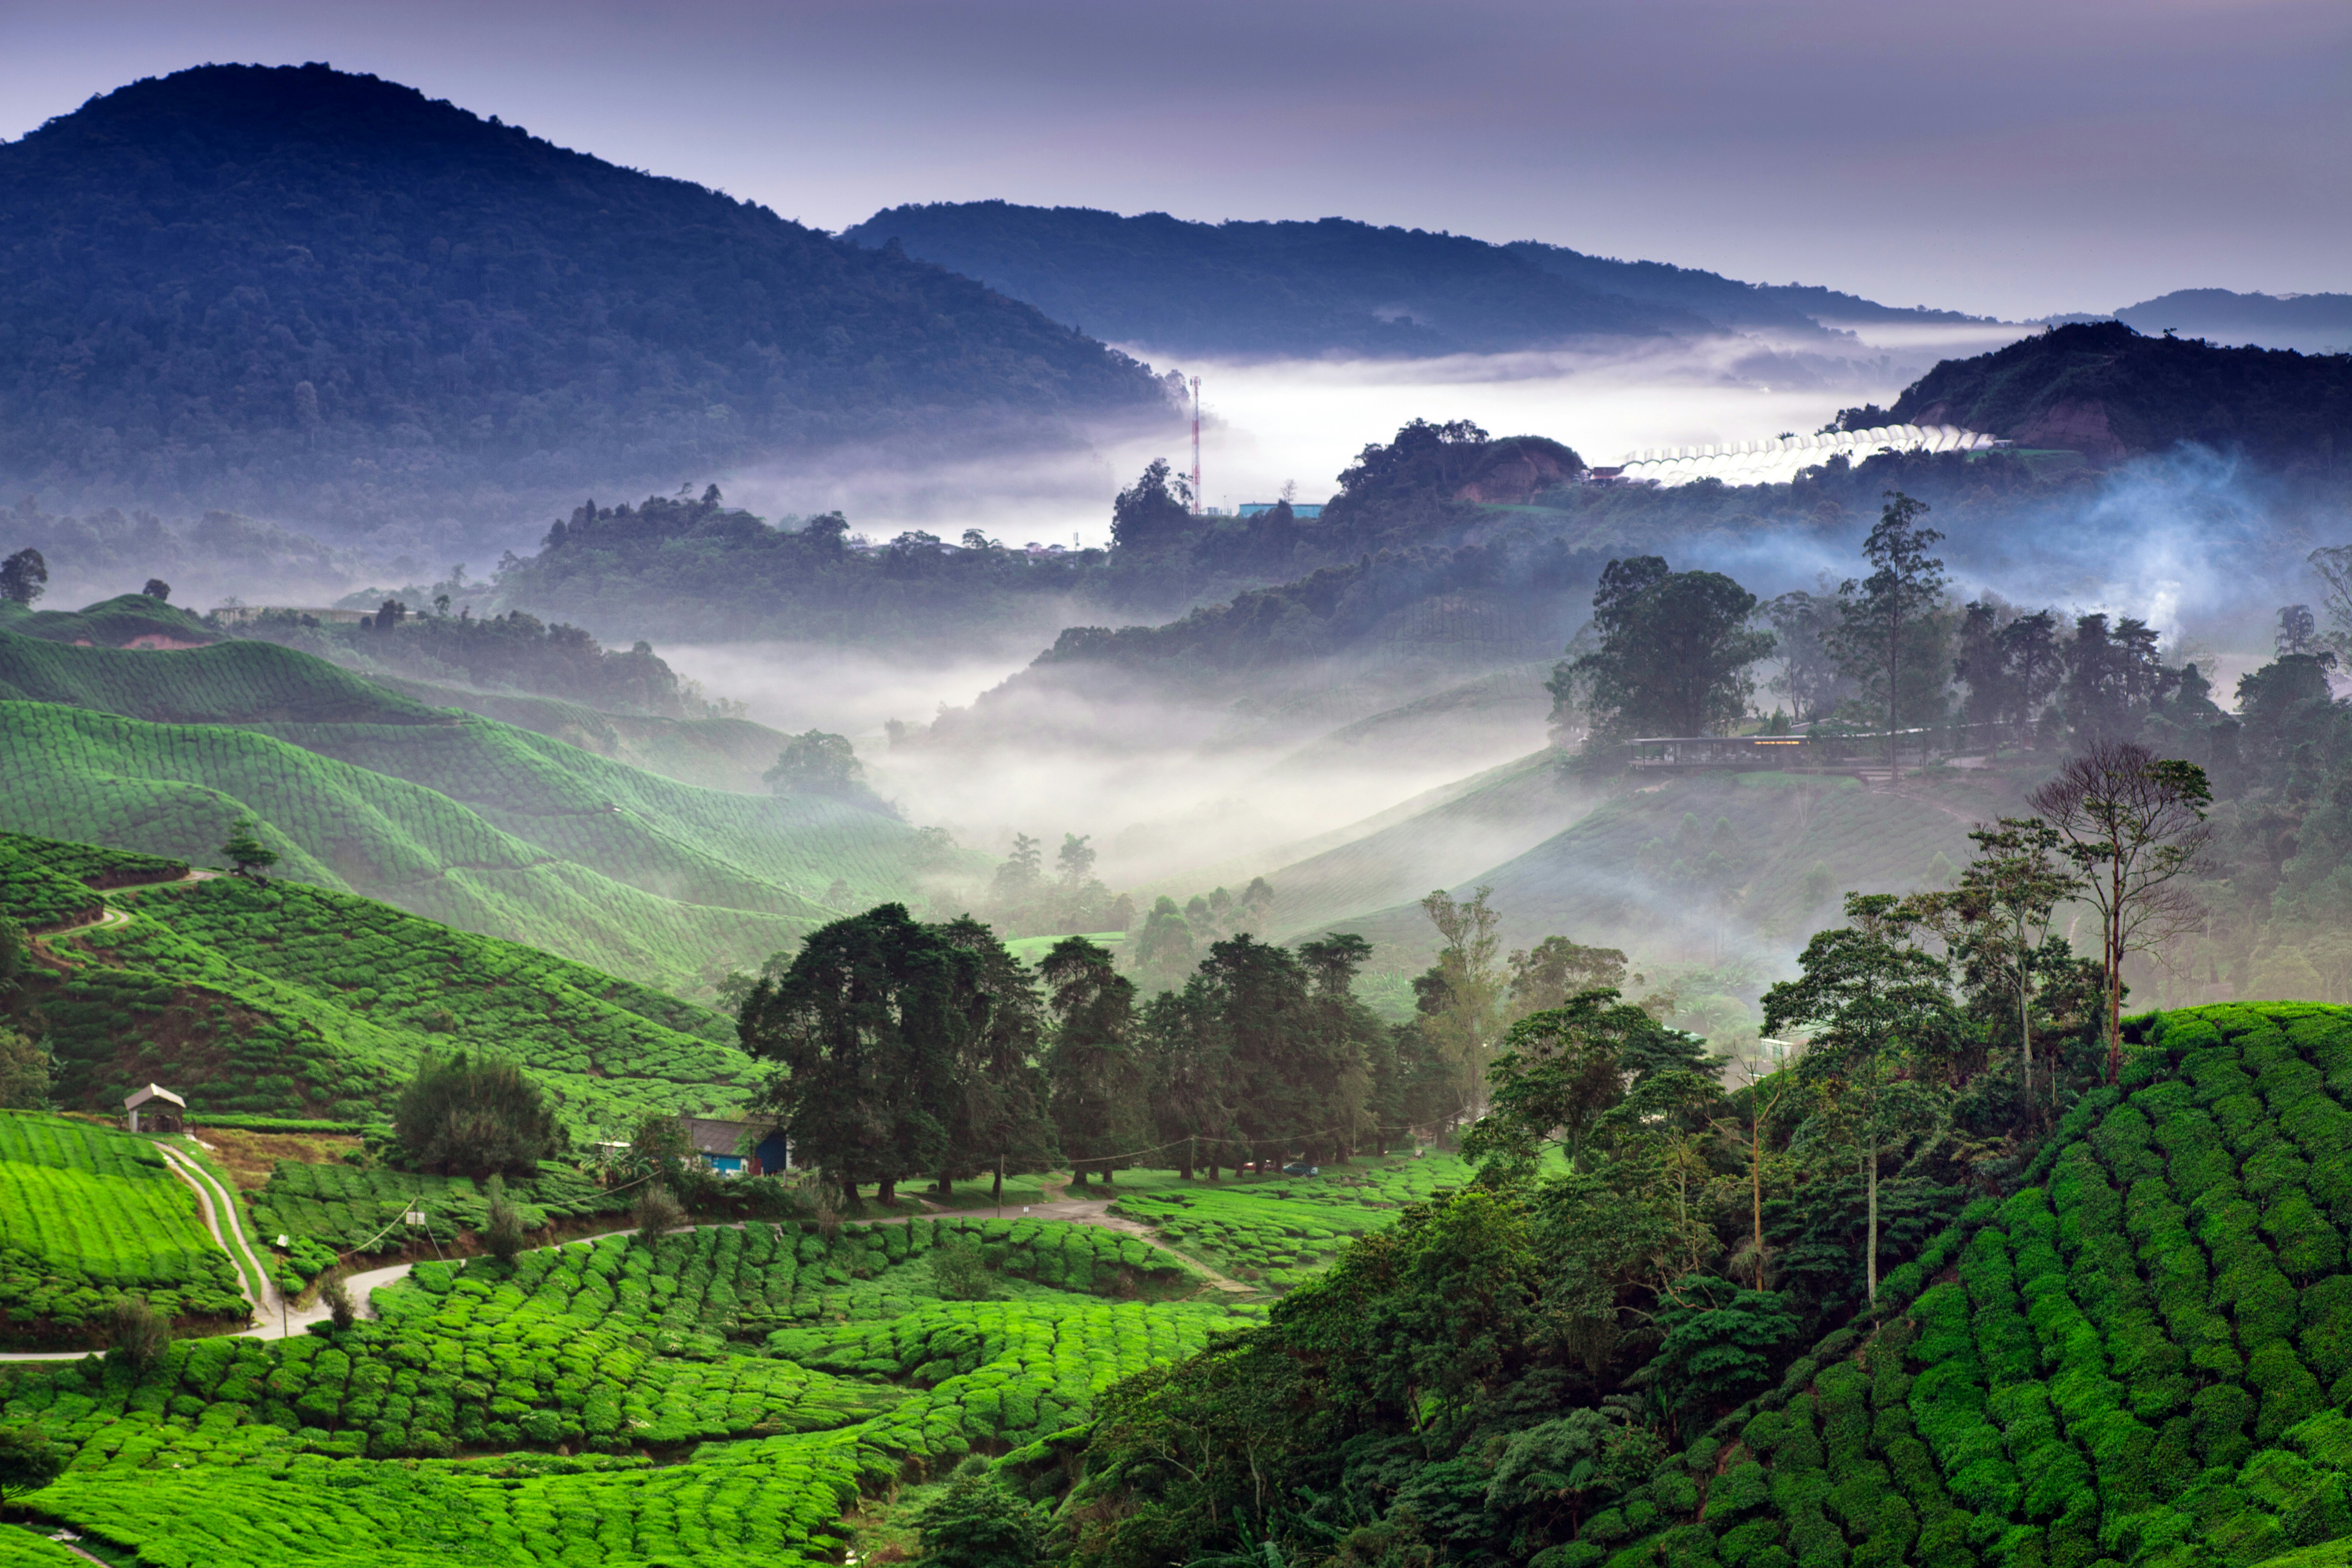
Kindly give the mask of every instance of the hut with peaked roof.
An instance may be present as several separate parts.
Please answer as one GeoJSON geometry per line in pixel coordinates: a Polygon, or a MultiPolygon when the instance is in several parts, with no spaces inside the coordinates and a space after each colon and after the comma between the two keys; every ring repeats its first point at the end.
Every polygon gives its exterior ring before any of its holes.
{"type": "Polygon", "coordinates": [[[727,1177],[780,1173],[790,1168],[788,1147],[781,1131],[767,1123],[680,1115],[689,1147],[716,1173],[727,1177]]]}
{"type": "Polygon", "coordinates": [[[176,1094],[152,1082],[125,1098],[123,1104],[130,1131],[177,1132],[183,1130],[186,1109],[185,1101],[176,1094]]]}

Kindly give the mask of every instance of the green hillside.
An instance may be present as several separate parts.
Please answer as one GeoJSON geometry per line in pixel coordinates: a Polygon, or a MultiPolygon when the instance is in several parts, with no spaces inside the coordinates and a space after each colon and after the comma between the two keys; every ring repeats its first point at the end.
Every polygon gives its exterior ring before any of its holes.
{"type": "MultiPolygon", "coordinates": [[[[206,865],[236,816],[253,816],[281,857],[278,875],[386,900],[440,921],[530,943],[667,990],[705,994],[730,968],[753,968],[812,926],[839,912],[824,900],[839,883],[860,906],[901,895],[913,879],[914,830],[889,815],[824,796],[751,795],[688,784],[495,719],[436,708],[299,652],[250,641],[169,654],[54,645],[0,634],[0,688],[37,700],[0,702],[0,806],[18,829],[52,837],[89,838],[206,865]]],[[[709,771],[748,771],[769,732],[739,722],[608,720],[581,711],[647,750],[690,731],[709,771]]]]}
{"type": "Polygon", "coordinates": [[[211,643],[217,637],[195,615],[144,595],[126,594],[75,612],[36,611],[11,600],[0,601],[0,628],[10,634],[68,644],[83,643],[103,647],[121,647],[141,638],[160,638],[180,647],[211,643]]]}
{"type": "MultiPolygon", "coordinates": [[[[739,1104],[752,1079],[728,1020],[701,1008],[537,950],[449,928],[347,893],[281,879],[264,886],[226,876],[127,888],[104,896],[108,921],[45,939],[49,962],[30,967],[5,1010],[40,1033],[58,1061],[57,1098],[71,1107],[110,1111],[133,1086],[154,1080],[180,1092],[194,1110],[377,1120],[423,1054],[461,1048],[511,1057],[532,1070],[575,1133],[601,1122],[617,1126],[649,1109],[720,1111],[739,1104]]],[[[56,888],[110,858],[88,847],[8,837],[0,848],[0,914],[28,921],[54,907],[56,888]]]]}
{"type": "Polygon", "coordinates": [[[2122,1088],[2091,1093],[2007,1196],[1984,1199],[1883,1286],[1877,1319],[1838,1331],[1793,1363],[1776,1390],[1714,1423],[1658,1474],[1590,1519],[1553,1563],[2048,1564],[2252,1565],[2352,1535],[2352,1283],[2344,1247],[2352,1205],[2352,1016],[2340,1008],[2280,1004],[2218,1006],[2154,1017],[2122,1088]]]}
{"type": "MultiPolygon", "coordinates": [[[[1948,777],[1900,795],[1871,791],[1852,778],[1749,773],[1689,777],[1613,797],[1537,846],[1453,884],[1465,896],[1476,886],[1492,886],[1507,943],[1524,946],[1554,933],[1665,954],[1712,952],[1719,938],[1734,952],[1755,941],[1792,945],[1833,912],[1837,897],[1848,889],[1902,891],[1941,883],[1970,856],[1969,826],[2021,809],[2002,778],[1948,777]]],[[[1348,917],[1342,923],[1402,960],[1416,963],[1436,942],[1417,906],[1403,902],[1348,917]]],[[[1349,863],[1344,848],[1325,858],[1337,869],[1349,863]]]]}

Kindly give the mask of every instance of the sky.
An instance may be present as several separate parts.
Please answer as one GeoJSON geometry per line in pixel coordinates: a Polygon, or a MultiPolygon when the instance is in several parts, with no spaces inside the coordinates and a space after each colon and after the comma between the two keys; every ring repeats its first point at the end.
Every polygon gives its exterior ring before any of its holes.
{"type": "Polygon", "coordinates": [[[1200,0],[1176,6],[1098,0],[808,0],[793,3],[422,0],[365,5],[320,0],[79,0],[71,6],[0,0],[0,134],[13,138],[115,86],[204,62],[327,63],[390,78],[616,163],[700,182],[833,230],[899,203],[1001,198],[1213,219],[1339,216],[1703,267],[1755,281],[1822,283],[1895,304],[1928,304],[2011,319],[2119,307],[2183,286],[2284,292],[2352,290],[2352,6],[2342,0],[1991,0],[1924,5],[1870,0],[1200,0]]]}

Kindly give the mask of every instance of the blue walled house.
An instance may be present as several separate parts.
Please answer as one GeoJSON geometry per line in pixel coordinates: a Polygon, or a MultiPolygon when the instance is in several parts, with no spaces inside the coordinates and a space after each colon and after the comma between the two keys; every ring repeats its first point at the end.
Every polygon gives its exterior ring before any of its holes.
{"type": "Polygon", "coordinates": [[[689,1146],[716,1173],[725,1178],[781,1173],[790,1169],[788,1143],[781,1131],[769,1123],[681,1116],[680,1121],[686,1131],[689,1146]]]}

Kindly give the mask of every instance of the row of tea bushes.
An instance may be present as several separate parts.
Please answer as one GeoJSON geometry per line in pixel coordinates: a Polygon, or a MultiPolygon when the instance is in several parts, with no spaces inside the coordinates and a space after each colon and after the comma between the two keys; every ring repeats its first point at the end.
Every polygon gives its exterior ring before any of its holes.
{"type": "Polygon", "coordinates": [[[886,1410],[901,1396],[896,1389],[839,1379],[772,1358],[730,1353],[701,1323],[714,1258],[666,1242],[660,1260],[619,1240],[530,1252],[511,1279],[492,1279],[492,1269],[419,1265],[415,1285],[376,1292],[382,1321],[283,1342],[226,1338],[181,1342],[142,1374],[96,1360],[21,1383],[6,1405],[12,1418],[36,1417],[55,1435],[100,1448],[123,1432],[126,1415],[147,1413],[216,1440],[242,1430],[291,1435],[294,1447],[348,1457],[449,1456],[463,1448],[591,1448],[605,1451],[849,1426],[886,1410]]]}
{"type": "Polygon", "coordinates": [[[39,1495],[43,1510],[81,1530],[131,1547],[153,1568],[254,1568],[257,1564],[298,1563],[310,1568],[811,1568],[835,1560],[843,1545],[838,1517],[864,1481],[878,1479],[849,1434],[824,1434],[704,1446],[684,1463],[656,1467],[641,1458],[514,1457],[457,1461],[389,1462],[273,1452],[227,1458],[193,1436],[150,1451],[85,1452],[63,1479],[39,1495]]]}
{"type": "Polygon", "coordinates": [[[2352,1284],[2345,1249],[2352,1197],[2352,1013],[2312,1005],[2231,1005],[2157,1016],[2119,1089],[2085,1096],[2011,1196],[1979,1202],[1881,1287],[1895,1319],[1867,1342],[1843,1329],[1791,1368],[1781,1389],[1726,1419],[1622,1505],[1586,1521],[1577,1543],[1548,1554],[1561,1568],[1584,1568],[1625,1555],[1738,1567],[1790,1562],[1982,1563],[2252,1564],[2352,1533],[2352,1284]]]}
{"type": "Polygon", "coordinates": [[[872,1424],[870,1440],[893,1451],[950,1460],[978,1444],[1013,1447],[1084,1422],[1096,1396],[1118,1379],[1201,1350],[1213,1333],[1250,1327],[1263,1321],[1263,1308],[1222,1303],[1082,1303],[1065,1300],[940,1302],[886,1322],[777,1331],[766,1342],[767,1353],[839,1375],[907,1382],[928,1387],[872,1424]]]}
{"type": "MultiPolygon", "coordinates": [[[[413,1207],[423,1210],[435,1235],[446,1239],[458,1230],[476,1230],[488,1223],[488,1198],[471,1178],[414,1173],[388,1169],[283,1160],[274,1166],[269,1183],[249,1200],[256,1225],[264,1235],[309,1238],[341,1252],[366,1246],[413,1207]]],[[[573,1168],[543,1161],[533,1178],[509,1180],[506,1188],[527,1232],[541,1231],[550,1220],[626,1215],[634,1194],[606,1190],[573,1168]]]]}
{"type": "Polygon", "coordinates": [[[1276,1292],[1290,1289],[1317,1275],[1352,1238],[1393,1224],[1398,1211],[1391,1206],[1316,1201],[1296,1195],[1307,1184],[1287,1186],[1196,1186],[1120,1197],[1110,1211],[1151,1226],[1160,1238],[1236,1279],[1253,1281],[1276,1292]]]}
{"type": "Polygon", "coordinates": [[[128,1132],[37,1112],[0,1111],[0,1323],[11,1336],[77,1339],[106,1304],[125,1291],[144,1295],[158,1310],[173,1317],[244,1317],[247,1308],[229,1258],[214,1242],[199,1218],[194,1193],[171,1173],[152,1142],[128,1132]]]}

